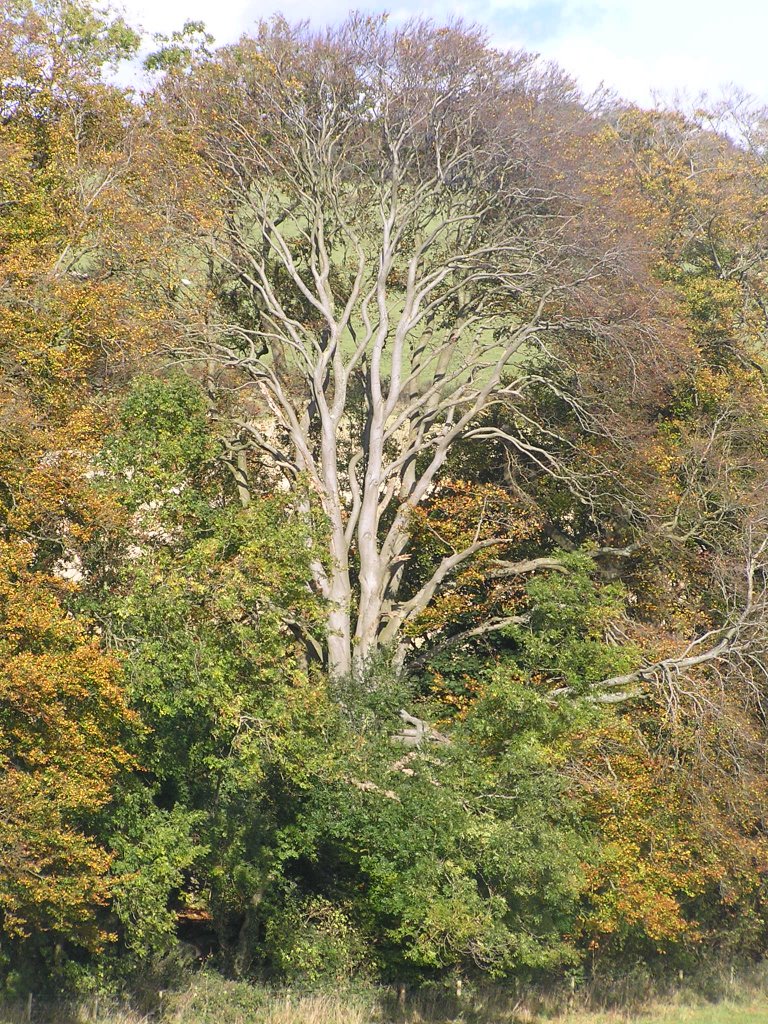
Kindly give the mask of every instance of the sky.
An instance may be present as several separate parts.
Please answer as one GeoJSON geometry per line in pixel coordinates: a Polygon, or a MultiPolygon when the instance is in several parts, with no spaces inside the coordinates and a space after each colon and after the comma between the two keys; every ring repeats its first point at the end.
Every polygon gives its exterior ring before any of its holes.
{"type": "Polygon", "coordinates": [[[218,44],[232,41],[259,20],[279,11],[290,18],[326,23],[341,20],[350,8],[368,11],[387,11],[395,21],[420,13],[442,21],[452,14],[486,26],[495,45],[531,50],[557,62],[589,92],[604,84],[622,97],[644,105],[652,104],[655,98],[672,99],[677,93],[693,100],[703,91],[715,96],[732,83],[768,105],[768,61],[765,54],[768,35],[768,3],[764,0],[486,0],[482,3],[467,0],[333,0],[183,0],[121,0],[128,19],[150,32],[168,32],[180,27],[186,19],[203,20],[218,44]]]}

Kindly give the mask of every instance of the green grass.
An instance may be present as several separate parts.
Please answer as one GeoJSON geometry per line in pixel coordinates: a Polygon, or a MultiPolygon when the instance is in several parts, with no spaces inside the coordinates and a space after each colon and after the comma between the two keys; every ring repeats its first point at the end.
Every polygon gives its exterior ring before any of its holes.
{"type": "MultiPolygon", "coordinates": [[[[561,1015],[549,1019],[548,1024],[768,1024],[768,998],[762,997],[746,1002],[724,1001],[713,1005],[695,1006],[658,1005],[636,1013],[615,1012],[607,1013],[577,1013],[561,1015]]],[[[529,1018],[531,1024],[538,1024],[536,1018],[529,1018]]]]}
{"type": "Polygon", "coordinates": [[[722,1004],[712,1007],[694,1009],[690,1008],[674,1010],[661,1017],[655,1018],[668,1024],[738,1024],[768,1024],[768,1002],[762,1000],[762,1005],[752,1003],[744,1005],[722,1004]]]}

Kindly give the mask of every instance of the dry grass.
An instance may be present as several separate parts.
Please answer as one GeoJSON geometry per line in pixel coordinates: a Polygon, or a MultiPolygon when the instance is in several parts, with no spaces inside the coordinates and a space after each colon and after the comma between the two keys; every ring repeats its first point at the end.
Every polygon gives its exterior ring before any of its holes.
{"type": "MultiPolygon", "coordinates": [[[[31,1024],[157,1024],[156,1018],[138,1013],[134,1009],[109,1001],[92,999],[80,1001],[76,1004],[70,1002],[39,1000],[33,1002],[32,1007],[31,1024]]],[[[29,1024],[30,1020],[28,1005],[26,1001],[22,1003],[0,1006],[0,1024],[29,1024]]]]}
{"type": "MultiPolygon", "coordinates": [[[[763,967],[750,978],[737,981],[728,976],[725,988],[714,978],[706,997],[698,990],[667,992],[644,990],[637,979],[626,978],[612,986],[572,993],[570,989],[530,991],[517,998],[509,988],[466,989],[460,999],[450,990],[410,993],[401,1002],[394,991],[373,990],[303,993],[274,990],[242,982],[228,980],[213,972],[199,973],[182,989],[160,994],[154,991],[154,1008],[147,1015],[111,1001],[92,999],[75,1004],[34,1002],[32,1024],[768,1024],[768,978],[763,967]]],[[[0,1024],[28,1024],[27,1003],[0,1009],[0,1024]]]]}
{"type": "Polygon", "coordinates": [[[194,981],[186,991],[174,995],[168,1000],[163,1017],[164,1024],[369,1024],[380,1019],[375,1010],[376,997],[343,993],[326,993],[304,994],[282,991],[272,992],[239,982],[227,981],[216,976],[202,975],[194,981]]]}
{"type": "Polygon", "coordinates": [[[281,996],[269,1010],[264,1018],[264,1024],[371,1024],[373,1008],[349,1002],[330,995],[314,995],[291,999],[287,996],[281,996]]]}

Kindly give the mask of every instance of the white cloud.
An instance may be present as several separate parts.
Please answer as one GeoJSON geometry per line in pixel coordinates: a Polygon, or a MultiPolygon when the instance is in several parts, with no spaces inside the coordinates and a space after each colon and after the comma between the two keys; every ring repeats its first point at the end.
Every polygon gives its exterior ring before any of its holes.
{"type": "Polygon", "coordinates": [[[768,8],[745,0],[734,0],[729,4],[713,0],[646,0],[642,3],[622,1],[613,4],[603,19],[587,33],[577,33],[550,41],[540,49],[590,87],[596,86],[601,79],[627,97],[643,103],[650,102],[654,90],[669,94],[678,91],[694,95],[704,91],[716,93],[726,84],[735,83],[768,101],[768,80],[765,73],[764,40],[768,32],[768,8]]]}
{"type": "Polygon", "coordinates": [[[150,0],[124,0],[120,5],[130,23],[136,24],[150,34],[157,32],[168,33],[181,28],[186,20],[203,21],[219,43],[234,41],[244,29],[248,21],[245,16],[250,0],[222,0],[214,5],[210,0],[165,0],[161,3],[154,3],[150,0]]]}
{"type": "Polygon", "coordinates": [[[282,4],[261,0],[166,0],[162,4],[144,0],[124,0],[128,19],[137,21],[149,32],[174,30],[187,19],[202,20],[220,43],[230,42],[260,19],[280,10],[290,18],[307,18],[322,23],[341,19],[350,7],[391,11],[394,17],[423,13],[439,18],[452,13],[487,25],[495,39],[534,49],[559,63],[589,90],[603,82],[626,97],[642,103],[650,103],[653,90],[668,94],[682,90],[693,96],[704,90],[716,93],[725,83],[734,82],[768,102],[768,79],[763,45],[768,33],[768,6],[753,0],[650,0],[488,0],[481,5],[475,0],[403,0],[389,5],[378,0],[328,0],[320,6],[307,0],[283,0],[282,4]]]}

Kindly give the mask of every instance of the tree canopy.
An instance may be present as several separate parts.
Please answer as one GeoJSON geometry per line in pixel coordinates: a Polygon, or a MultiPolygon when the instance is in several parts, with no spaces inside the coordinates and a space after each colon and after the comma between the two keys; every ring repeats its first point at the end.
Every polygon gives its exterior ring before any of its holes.
{"type": "Polygon", "coordinates": [[[310,985],[362,979],[413,985],[464,976],[505,982],[600,975],[642,960],[659,972],[764,952],[768,801],[765,769],[768,529],[766,113],[739,93],[689,109],[641,109],[607,95],[584,96],[564,73],[529,54],[496,49],[479,28],[353,15],[328,30],[276,18],[223,48],[195,21],[156,41],[142,90],[119,87],[110,69],[137,54],[142,38],[122,19],[80,0],[6,0],[0,15],[0,988],[119,987],[186,952],[230,975],[310,985]]]}

